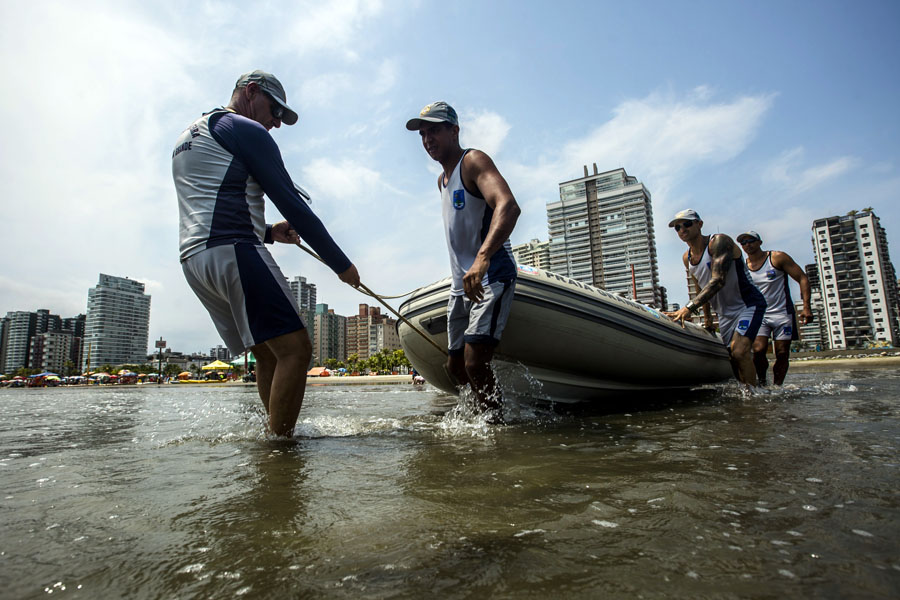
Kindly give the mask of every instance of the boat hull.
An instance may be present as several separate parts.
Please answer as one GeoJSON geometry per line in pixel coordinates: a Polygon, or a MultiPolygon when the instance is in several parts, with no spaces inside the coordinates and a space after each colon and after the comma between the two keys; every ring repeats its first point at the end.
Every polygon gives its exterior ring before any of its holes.
{"type": "MultiPolygon", "coordinates": [[[[495,353],[495,362],[527,372],[526,376],[540,383],[537,394],[554,401],[576,402],[629,392],[684,388],[726,380],[732,376],[728,353],[720,338],[691,323],[681,327],[656,310],[562,276],[520,265],[514,298],[508,322],[495,353]]],[[[400,313],[441,348],[447,348],[446,313],[450,282],[446,279],[417,290],[400,308],[400,313]]],[[[431,384],[451,394],[457,391],[445,367],[446,356],[402,321],[398,328],[402,347],[411,363],[431,384]]]]}

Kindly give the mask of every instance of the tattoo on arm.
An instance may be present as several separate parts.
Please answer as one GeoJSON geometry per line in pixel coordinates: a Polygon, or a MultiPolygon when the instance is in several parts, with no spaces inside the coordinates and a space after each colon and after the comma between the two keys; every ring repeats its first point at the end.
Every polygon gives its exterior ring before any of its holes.
{"type": "Polygon", "coordinates": [[[705,304],[721,290],[725,283],[726,275],[734,259],[733,252],[733,243],[729,239],[722,236],[716,236],[711,239],[708,247],[711,260],[710,268],[711,270],[711,279],[693,300],[697,306],[705,304]]]}

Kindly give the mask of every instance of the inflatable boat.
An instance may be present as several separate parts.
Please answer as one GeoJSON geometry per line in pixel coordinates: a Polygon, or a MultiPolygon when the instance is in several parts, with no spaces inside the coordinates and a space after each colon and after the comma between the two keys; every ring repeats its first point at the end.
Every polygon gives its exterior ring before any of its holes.
{"type": "MultiPolygon", "coordinates": [[[[539,382],[534,391],[540,399],[561,402],[579,402],[634,392],[684,388],[720,382],[733,376],[728,353],[720,337],[692,323],[681,326],[653,308],[560,275],[520,265],[510,317],[495,354],[495,368],[505,393],[507,380],[500,373],[519,373],[531,381],[539,382]]],[[[401,344],[412,365],[429,383],[449,393],[458,392],[445,368],[446,356],[423,336],[428,336],[438,347],[447,348],[446,313],[450,283],[448,278],[418,289],[400,306],[399,311],[418,331],[401,322],[398,328],[401,344]]]]}

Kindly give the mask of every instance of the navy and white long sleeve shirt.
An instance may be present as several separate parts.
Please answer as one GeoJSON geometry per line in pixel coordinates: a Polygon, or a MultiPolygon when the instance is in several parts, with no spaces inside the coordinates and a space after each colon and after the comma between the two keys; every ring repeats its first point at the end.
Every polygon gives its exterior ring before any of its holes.
{"type": "Polygon", "coordinates": [[[260,124],[226,109],[217,109],[202,116],[180,135],[172,155],[172,170],[179,203],[180,227],[180,258],[182,262],[191,256],[207,248],[234,243],[263,244],[267,235],[264,210],[264,195],[268,196],[279,211],[303,240],[309,244],[335,273],[341,273],[351,266],[351,262],[331,237],[320,220],[301,198],[287,172],[277,145],[267,130],[260,124]]]}

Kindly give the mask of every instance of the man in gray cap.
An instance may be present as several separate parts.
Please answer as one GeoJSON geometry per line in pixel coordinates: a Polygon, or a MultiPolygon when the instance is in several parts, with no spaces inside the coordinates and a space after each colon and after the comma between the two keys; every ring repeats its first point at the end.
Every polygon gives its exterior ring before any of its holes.
{"type": "Polygon", "coordinates": [[[299,243],[301,235],[341,280],[355,287],[360,283],[358,272],[305,202],[307,198],[293,183],[286,170],[278,147],[268,130],[296,123],[299,117],[287,104],[284,88],[275,76],[258,70],[242,75],[236,82],[229,105],[203,114],[180,135],[172,154],[172,169],[178,199],[180,220],[180,258],[185,279],[209,313],[221,337],[234,355],[251,350],[256,358],[258,392],[268,414],[268,430],[277,435],[292,435],[302,403],[312,344],[284,276],[263,243],[299,243]],[[267,226],[264,213],[264,193],[287,220],[267,226]]]}
{"type": "Polygon", "coordinates": [[[750,280],[746,266],[741,258],[741,251],[730,237],[723,234],[703,235],[701,230],[703,223],[698,213],[691,208],[677,213],[669,224],[689,247],[683,256],[683,264],[701,291],[683,307],[668,316],[683,325],[686,318],[703,308],[707,327],[711,326],[710,304],[718,316],[720,334],[729,351],[734,372],[739,381],[748,385],[757,385],[757,377],[751,357],[751,343],[760,327],[765,312],[766,300],[750,280]]]}
{"type": "Polygon", "coordinates": [[[460,386],[469,385],[475,394],[478,408],[489,412],[488,422],[503,422],[502,403],[490,363],[506,323],[513,298],[517,270],[509,239],[520,213],[520,209],[508,185],[488,155],[476,149],[462,149],[459,140],[459,126],[456,111],[446,103],[438,101],[428,105],[406,124],[407,130],[419,132],[425,151],[444,168],[437,182],[442,198],[445,234],[450,257],[452,282],[448,306],[448,369],[460,386]]]}
{"type": "Polygon", "coordinates": [[[752,345],[754,363],[760,384],[764,386],[769,363],[766,356],[770,335],[774,341],[775,362],[773,368],[773,380],[776,386],[782,384],[788,371],[791,340],[799,339],[796,314],[790,292],[787,275],[799,283],[803,306],[799,319],[804,325],[813,319],[810,305],[811,289],[808,277],[803,270],[787,253],[776,251],[761,251],[761,236],[756,231],[747,231],[736,238],[747,256],[746,263],[751,279],[767,300],[767,307],[762,324],[752,345]]]}

